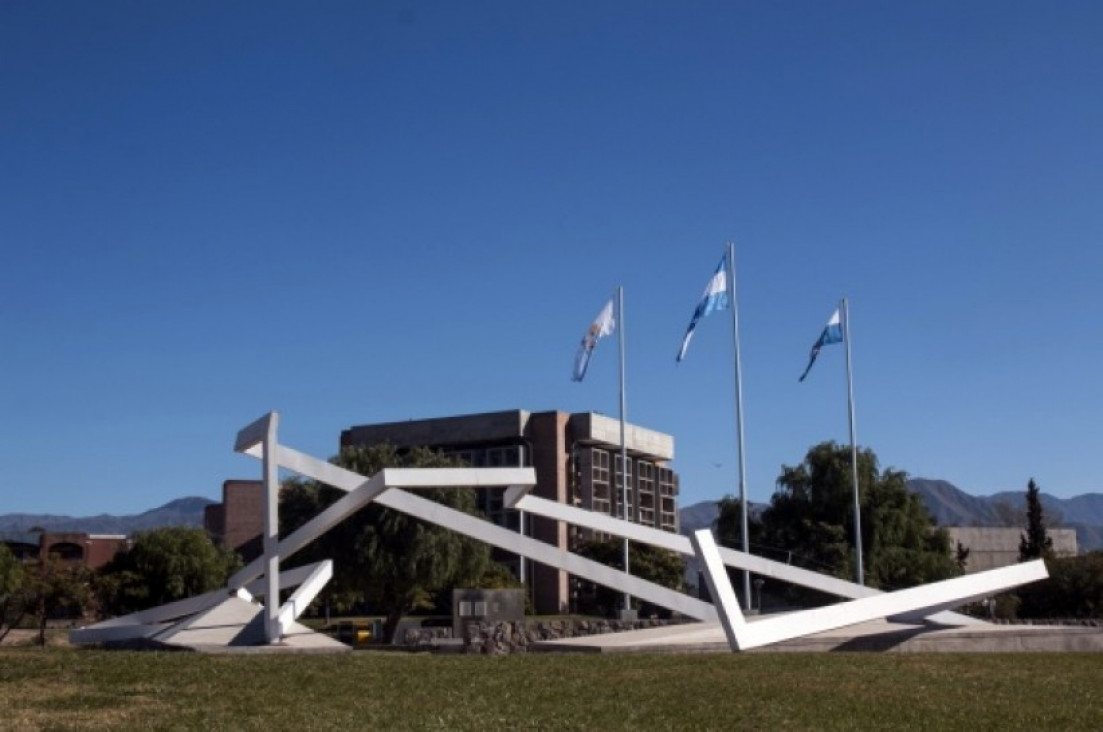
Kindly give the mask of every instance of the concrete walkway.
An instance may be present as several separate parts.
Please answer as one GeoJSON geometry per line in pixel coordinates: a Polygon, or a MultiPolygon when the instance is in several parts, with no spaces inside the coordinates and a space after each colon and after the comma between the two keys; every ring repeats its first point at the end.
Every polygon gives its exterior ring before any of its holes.
{"type": "Polygon", "coordinates": [[[149,640],[166,647],[209,653],[326,653],[348,652],[350,647],[322,633],[318,633],[296,622],[291,623],[284,638],[277,644],[264,644],[263,611],[262,606],[232,597],[218,605],[159,632],[149,640]]]}
{"type": "MultiPolygon", "coordinates": [[[[878,620],[763,647],[751,652],[801,652],[846,651],[884,652],[1103,652],[1103,629],[1077,626],[977,625],[965,627],[953,627],[907,624],[878,620]]],[[[731,652],[719,623],[693,623],[691,624],[535,643],[529,647],[530,652],[649,653],[676,652],[731,652]]]]}

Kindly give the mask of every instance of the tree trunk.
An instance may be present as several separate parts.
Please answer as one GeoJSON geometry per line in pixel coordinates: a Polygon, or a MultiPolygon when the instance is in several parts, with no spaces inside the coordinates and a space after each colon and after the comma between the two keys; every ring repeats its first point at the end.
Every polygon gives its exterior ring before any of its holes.
{"type": "Polygon", "coordinates": [[[45,635],[47,623],[45,608],[44,607],[39,609],[41,610],[39,617],[39,630],[38,645],[42,646],[46,646],[46,637],[45,635]]]}
{"type": "Polygon", "coordinates": [[[383,644],[391,644],[398,626],[404,614],[404,608],[400,607],[392,608],[386,616],[383,625],[383,644]]]}

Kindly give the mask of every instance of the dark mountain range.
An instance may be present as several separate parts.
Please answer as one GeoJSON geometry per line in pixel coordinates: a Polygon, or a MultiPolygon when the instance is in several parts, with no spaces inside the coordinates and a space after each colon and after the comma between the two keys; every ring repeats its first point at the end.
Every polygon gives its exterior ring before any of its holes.
{"type": "Polygon", "coordinates": [[[51,532],[73,531],[94,534],[113,534],[130,535],[137,531],[172,526],[187,526],[202,527],[204,507],[214,501],[200,497],[188,497],[171,501],[159,507],[140,514],[119,516],[107,514],[88,517],[76,517],[42,514],[21,514],[17,513],[0,515],[0,531],[27,531],[36,526],[51,532]]]}
{"type": "MultiPolygon", "coordinates": [[[[908,489],[922,498],[928,510],[940,526],[1014,526],[1025,525],[1025,487],[1023,492],[1005,492],[986,497],[969,495],[947,481],[916,478],[908,481],[908,489]]],[[[1103,494],[1087,494],[1065,499],[1042,493],[1041,499],[1047,520],[1051,526],[1074,528],[1077,533],[1078,546],[1082,552],[1103,549],[1103,494]]],[[[717,501],[705,501],[682,508],[679,512],[683,534],[711,525],[717,515],[717,501]]]]}
{"type": "MultiPolygon", "coordinates": [[[[1040,498],[1046,518],[1056,525],[1069,525],[1076,523],[1087,525],[1103,526],[1103,494],[1086,494],[1064,499],[1057,498],[1042,492],[1040,498]]],[[[1023,492],[1002,492],[991,496],[990,500],[1002,500],[1012,504],[1018,511],[1023,511],[1025,488],[1023,492]]]]}

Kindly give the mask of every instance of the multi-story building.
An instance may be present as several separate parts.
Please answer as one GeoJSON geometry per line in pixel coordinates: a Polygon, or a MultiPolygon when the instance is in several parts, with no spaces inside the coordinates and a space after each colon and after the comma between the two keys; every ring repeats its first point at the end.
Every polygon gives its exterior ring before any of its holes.
{"type": "MultiPolygon", "coordinates": [[[[537,482],[532,494],[542,498],[620,517],[624,516],[619,420],[593,413],[508,411],[355,426],[341,432],[341,446],[389,443],[400,450],[423,446],[455,455],[474,467],[527,466],[535,468],[537,482]]],[[[624,429],[627,452],[627,512],[629,520],[668,531],[678,532],[677,496],[679,480],[668,464],[674,457],[674,437],[630,424],[624,429]]],[[[479,508],[491,521],[566,550],[574,550],[582,540],[606,538],[544,517],[524,516],[503,506],[504,489],[481,489],[478,496],[479,508]]],[[[565,571],[500,553],[496,558],[510,566],[529,585],[536,613],[553,614],[572,611],[572,594],[578,588],[565,571]]]]}

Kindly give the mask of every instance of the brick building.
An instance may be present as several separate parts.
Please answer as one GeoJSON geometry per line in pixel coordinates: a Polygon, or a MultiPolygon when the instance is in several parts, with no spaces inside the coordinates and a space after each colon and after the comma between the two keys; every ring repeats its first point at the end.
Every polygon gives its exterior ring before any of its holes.
{"type": "Polygon", "coordinates": [[[204,528],[215,543],[239,554],[246,563],[263,554],[263,542],[262,537],[265,511],[263,482],[258,480],[231,479],[224,481],[222,488],[222,502],[207,505],[204,509],[204,528]]]}
{"type": "Polygon", "coordinates": [[[82,564],[90,569],[98,569],[106,564],[121,550],[128,546],[128,538],[122,535],[106,535],[70,532],[30,531],[28,532],[0,532],[0,541],[7,545],[18,560],[25,561],[36,561],[52,555],[67,562],[82,564]]]}

